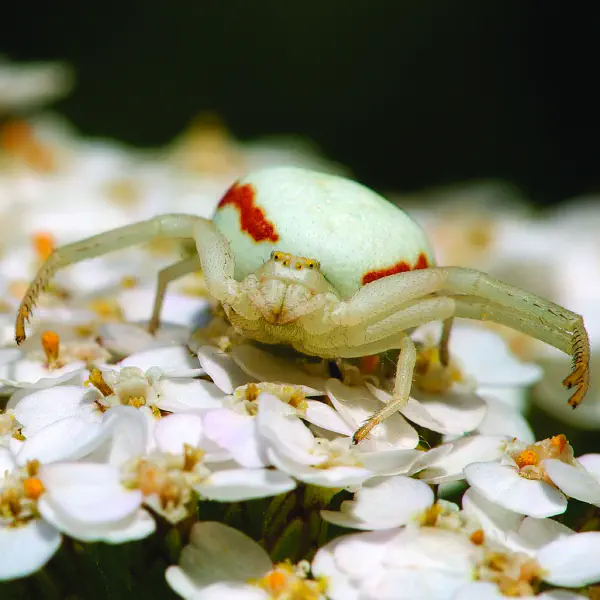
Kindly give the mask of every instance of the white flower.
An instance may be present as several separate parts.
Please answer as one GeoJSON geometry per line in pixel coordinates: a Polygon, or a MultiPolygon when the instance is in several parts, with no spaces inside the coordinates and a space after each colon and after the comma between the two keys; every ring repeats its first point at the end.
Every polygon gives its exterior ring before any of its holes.
{"type": "Polygon", "coordinates": [[[258,427],[261,435],[266,439],[266,453],[269,461],[279,469],[304,482],[325,487],[343,487],[360,484],[375,473],[361,466],[359,453],[352,447],[350,438],[337,438],[332,441],[322,438],[316,438],[313,434],[296,415],[293,408],[265,392],[259,399],[258,427]]]}
{"type": "Polygon", "coordinates": [[[153,533],[156,524],[148,512],[141,508],[143,497],[139,490],[129,490],[122,485],[120,471],[115,466],[89,463],[57,463],[41,466],[39,475],[44,491],[38,502],[38,509],[45,520],[67,535],[83,541],[104,541],[110,543],[120,543],[143,538],[153,533]]]}
{"type": "Polygon", "coordinates": [[[37,502],[43,491],[43,486],[38,476],[39,464],[33,463],[22,469],[16,468],[14,460],[8,449],[0,447],[0,552],[2,556],[0,563],[0,581],[25,577],[43,567],[58,549],[61,543],[61,533],[55,528],[38,517],[37,502]]]}
{"type": "Polygon", "coordinates": [[[475,462],[465,467],[465,476],[469,484],[491,501],[518,513],[538,517],[545,517],[559,514],[565,511],[567,506],[567,496],[573,496],[594,504],[600,504],[600,487],[595,471],[597,467],[595,459],[590,460],[591,472],[573,458],[573,450],[563,434],[530,445],[517,441],[506,444],[503,455],[497,460],[490,462],[475,462]]]}
{"type": "Polygon", "coordinates": [[[192,504],[194,490],[206,499],[231,502],[278,495],[294,489],[295,483],[288,475],[273,470],[237,468],[229,462],[209,468],[206,463],[229,461],[229,455],[215,445],[205,436],[202,420],[197,414],[183,414],[167,416],[159,422],[154,431],[158,448],[155,452],[133,456],[123,466],[123,477],[130,489],[139,489],[143,494],[145,503],[172,523],[179,522],[196,509],[192,504]]]}
{"type": "Polygon", "coordinates": [[[173,590],[187,600],[216,600],[220,598],[235,600],[264,600],[293,597],[315,600],[325,600],[326,585],[324,581],[315,581],[307,578],[309,567],[308,563],[291,564],[286,562],[274,565],[264,549],[240,531],[216,522],[198,522],[191,529],[189,544],[182,550],[179,565],[168,567],[165,578],[173,590]]]}
{"type": "Polygon", "coordinates": [[[70,69],[64,65],[57,63],[11,63],[0,57],[0,113],[4,113],[10,110],[19,110],[26,109],[49,102],[67,93],[72,84],[72,77],[70,69]]]}
{"type": "Polygon", "coordinates": [[[61,336],[53,330],[39,331],[26,340],[23,346],[23,356],[19,359],[10,363],[0,366],[0,381],[6,385],[16,387],[40,389],[64,383],[82,383],[84,371],[87,363],[93,361],[105,361],[110,357],[109,353],[94,341],[89,339],[79,339],[73,329],[68,336],[61,336]]]}
{"type": "Polygon", "coordinates": [[[335,511],[321,510],[321,516],[327,521],[345,527],[369,530],[390,529],[404,525],[418,516],[433,504],[434,498],[431,488],[422,482],[405,476],[396,476],[387,478],[374,478],[365,483],[356,493],[353,500],[342,502],[339,512],[335,511]]]}

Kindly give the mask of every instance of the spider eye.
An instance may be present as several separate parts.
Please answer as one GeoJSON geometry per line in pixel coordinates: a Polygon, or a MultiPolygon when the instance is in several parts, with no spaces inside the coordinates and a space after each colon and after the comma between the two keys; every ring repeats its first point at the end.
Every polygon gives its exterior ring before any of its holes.
{"type": "Polygon", "coordinates": [[[298,270],[302,270],[303,267],[302,263],[298,262],[297,264],[296,262],[295,268],[298,270]]]}
{"type": "Polygon", "coordinates": [[[282,257],[282,256],[281,252],[275,251],[274,250],[271,254],[271,258],[276,261],[280,261],[282,257]]]}
{"type": "Polygon", "coordinates": [[[282,266],[289,267],[290,263],[289,259],[285,259],[287,260],[284,260],[282,264],[284,265],[282,266]]]}
{"type": "Polygon", "coordinates": [[[309,260],[308,262],[307,260],[307,267],[310,269],[315,269],[317,266],[317,262],[313,260],[309,260]]]}

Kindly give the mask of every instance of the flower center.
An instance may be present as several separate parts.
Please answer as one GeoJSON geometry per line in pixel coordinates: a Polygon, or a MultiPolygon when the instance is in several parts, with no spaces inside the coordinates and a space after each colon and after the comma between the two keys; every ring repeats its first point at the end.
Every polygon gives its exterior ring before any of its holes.
{"type": "Polygon", "coordinates": [[[159,509],[167,519],[176,522],[188,515],[187,505],[192,501],[192,485],[198,483],[210,475],[210,471],[205,467],[202,461],[205,452],[201,450],[185,444],[183,454],[156,453],[150,456],[134,459],[124,466],[124,484],[130,489],[139,489],[145,497],[155,500],[159,509]]]}
{"type": "Polygon", "coordinates": [[[306,397],[301,387],[285,384],[279,384],[268,382],[262,382],[260,383],[251,383],[238,387],[230,398],[237,405],[241,404],[248,415],[256,415],[258,410],[257,402],[261,393],[266,392],[278,397],[281,401],[288,404],[299,411],[305,411],[307,407],[306,397]]]}
{"type": "Polygon", "coordinates": [[[477,579],[496,583],[503,595],[511,597],[534,596],[538,590],[542,572],[538,562],[524,554],[518,553],[486,552],[482,562],[477,568],[477,579]]]}
{"type": "Polygon", "coordinates": [[[554,485],[546,473],[544,467],[544,459],[557,459],[574,466],[575,462],[572,448],[564,434],[559,435],[537,442],[529,446],[525,446],[515,443],[512,448],[507,449],[508,453],[515,462],[518,468],[520,476],[527,479],[542,480],[554,485]]]}
{"type": "Polygon", "coordinates": [[[43,484],[37,476],[40,466],[39,461],[35,460],[27,463],[25,467],[8,474],[3,482],[3,486],[0,490],[0,522],[5,520],[8,527],[15,527],[24,524],[38,516],[37,507],[37,501],[45,490],[43,484]]]}
{"type": "Polygon", "coordinates": [[[326,584],[324,580],[311,580],[307,579],[309,568],[308,562],[303,561],[297,565],[293,565],[287,561],[275,565],[273,570],[269,571],[264,577],[258,580],[249,580],[250,584],[260,588],[267,592],[272,600],[318,600],[323,597],[326,590],[326,584]]]}
{"type": "Polygon", "coordinates": [[[464,382],[466,378],[456,364],[452,361],[445,367],[440,360],[438,345],[434,346],[427,346],[419,350],[414,371],[415,376],[414,383],[423,391],[437,394],[446,392],[456,383],[464,382]]]}

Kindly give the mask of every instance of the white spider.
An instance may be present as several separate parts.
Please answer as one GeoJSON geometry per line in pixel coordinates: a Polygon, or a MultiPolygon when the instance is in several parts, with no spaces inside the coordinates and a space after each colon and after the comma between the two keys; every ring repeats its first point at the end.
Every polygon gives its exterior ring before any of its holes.
{"type": "Polygon", "coordinates": [[[57,249],[41,268],[22,300],[16,322],[16,343],[25,340],[24,321],[29,319],[38,294],[60,267],[157,238],[181,238],[194,240],[197,252],[160,272],[150,331],[157,329],[161,307],[168,282],[201,268],[210,294],[222,304],[231,323],[249,337],[267,344],[289,344],[302,353],[325,358],[356,357],[377,354],[392,349],[400,349],[392,401],[371,417],[353,436],[357,443],[376,425],[399,409],[408,400],[417,351],[406,331],[433,320],[445,321],[439,352],[444,364],[448,364],[447,344],[453,317],[494,321],[529,334],[573,356],[573,372],[563,381],[566,388],[577,387],[569,402],[574,407],[580,403],[588,389],[589,341],[581,316],[475,270],[455,267],[436,267],[425,233],[404,212],[361,184],[339,177],[293,168],[275,168],[254,173],[234,184],[221,200],[212,221],[197,216],[170,214],[120,228],[57,249]]]}

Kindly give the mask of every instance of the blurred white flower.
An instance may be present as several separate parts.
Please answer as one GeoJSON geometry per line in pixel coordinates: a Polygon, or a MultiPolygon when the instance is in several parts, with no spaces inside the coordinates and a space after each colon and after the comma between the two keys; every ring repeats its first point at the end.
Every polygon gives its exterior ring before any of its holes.
{"type": "Polygon", "coordinates": [[[45,104],[66,94],[72,86],[73,77],[70,69],[65,65],[57,63],[20,63],[10,62],[5,58],[0,56],[0,114],[12,111],[19,111],[45,104]]]}

